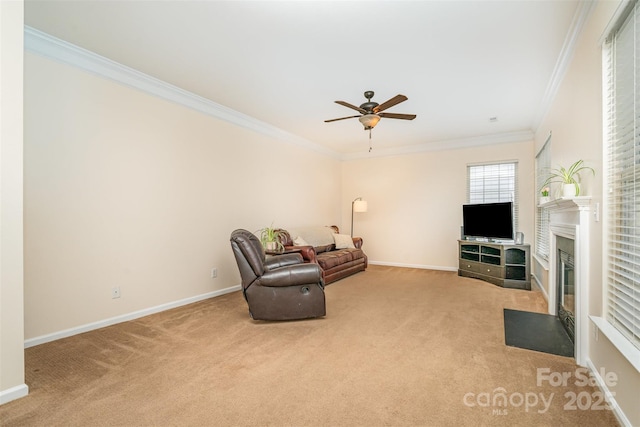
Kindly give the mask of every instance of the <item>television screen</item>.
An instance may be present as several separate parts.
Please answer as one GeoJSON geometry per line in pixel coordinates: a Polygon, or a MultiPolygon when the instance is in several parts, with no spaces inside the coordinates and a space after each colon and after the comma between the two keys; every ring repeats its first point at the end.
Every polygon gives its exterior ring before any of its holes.
{"type": "Polygon", "coordinates": [[[465,237],[486,238],[492,240],[513,240],[514,236],[513,223],[513,209],[512,202],[502,202],[498,203],[470,204],[463,205],[463,233],[465,237]]]}

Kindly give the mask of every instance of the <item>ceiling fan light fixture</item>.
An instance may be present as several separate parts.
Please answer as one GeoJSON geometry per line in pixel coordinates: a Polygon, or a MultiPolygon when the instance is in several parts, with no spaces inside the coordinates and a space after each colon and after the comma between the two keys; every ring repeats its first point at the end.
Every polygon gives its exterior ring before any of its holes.
{"type": "Polygon", "coordinates": [[[376,114],[366,114],[360,117],[359,116],[359,120],[366,130],[375,127],[380,120],[380,116],[376,114]]]}

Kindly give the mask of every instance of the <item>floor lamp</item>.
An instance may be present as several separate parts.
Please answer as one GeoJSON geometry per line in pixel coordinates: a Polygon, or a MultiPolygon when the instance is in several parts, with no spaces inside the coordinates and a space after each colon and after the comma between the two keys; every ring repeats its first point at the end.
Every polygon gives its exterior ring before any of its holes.
{"type": "Polygon", "coordinates": [[[353,226],[354,212],[367,212],[367,201],[363,200],[362,197],[358,197],[352,201],[351,224],[351,237],[353,237],[353,226]]]}

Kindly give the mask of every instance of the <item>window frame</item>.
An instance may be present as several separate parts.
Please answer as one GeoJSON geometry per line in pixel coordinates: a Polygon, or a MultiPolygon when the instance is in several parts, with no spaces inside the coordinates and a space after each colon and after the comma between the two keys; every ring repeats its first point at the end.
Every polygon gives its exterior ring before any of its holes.
{"type": "MultiPolygon", "coordinates": [[[[508,160],[506,161],[501,161],[487,162],[467,164],[467,182],[466,197],[467,203],[483,203],[506,202],[513,202],[513,226],[514,234],[519,231],[518,225],[519,223],[518,171],[518,160],[508,160]],[[473,197],[471,194],[480,195],[473,191],[472,178],[472,168],[480,168],[484,169],[486,174],[491,178],[500,181],[500,170],[502,166],[513,166],[513,172],[510,176],[514,179],[511,184],[512,188],[510,192],[511,195],[508,199],[501,196],[509,190],[503,189],[501,181],[498,183],[497,198],[495,191],[489,192],[482,190],[482,198],[473,197]],[[492,168],[493,172],[486,172],[492,168]],[[499,173],[495,173],[497,168],[499,173]]],[[[483,184],[484,189],[486,186],[486,178],[483,184]]]]}
{"type": "MultiPolygon", "coordinates": [[[[640,202],[640,111],[640,71],[640,57],[636,46],[640,45],[640,7],[636,1],[628,3],[603,44],[603,113],[605,168],[604,196],[605,218],[603,257],[603,306],[604,318],[593,318],[596,324],[632,363],[635,357],[640,362],[640,348],[640,218],[637,213],[640,202]]],[[[640,370],[640,365],[635,367],[640,370]]]]}

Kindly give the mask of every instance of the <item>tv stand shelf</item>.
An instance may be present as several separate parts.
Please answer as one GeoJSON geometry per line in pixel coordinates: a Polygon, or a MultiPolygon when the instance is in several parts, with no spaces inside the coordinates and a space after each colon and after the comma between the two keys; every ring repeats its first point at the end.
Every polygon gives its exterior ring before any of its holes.
{"type": "Polygon", "coordinates": [[[531,290],[530,271],[530,244],[508,244],[463,240],[459,240],[459,264],[458,275],[480,279],[506,288],[531,290]]]}

